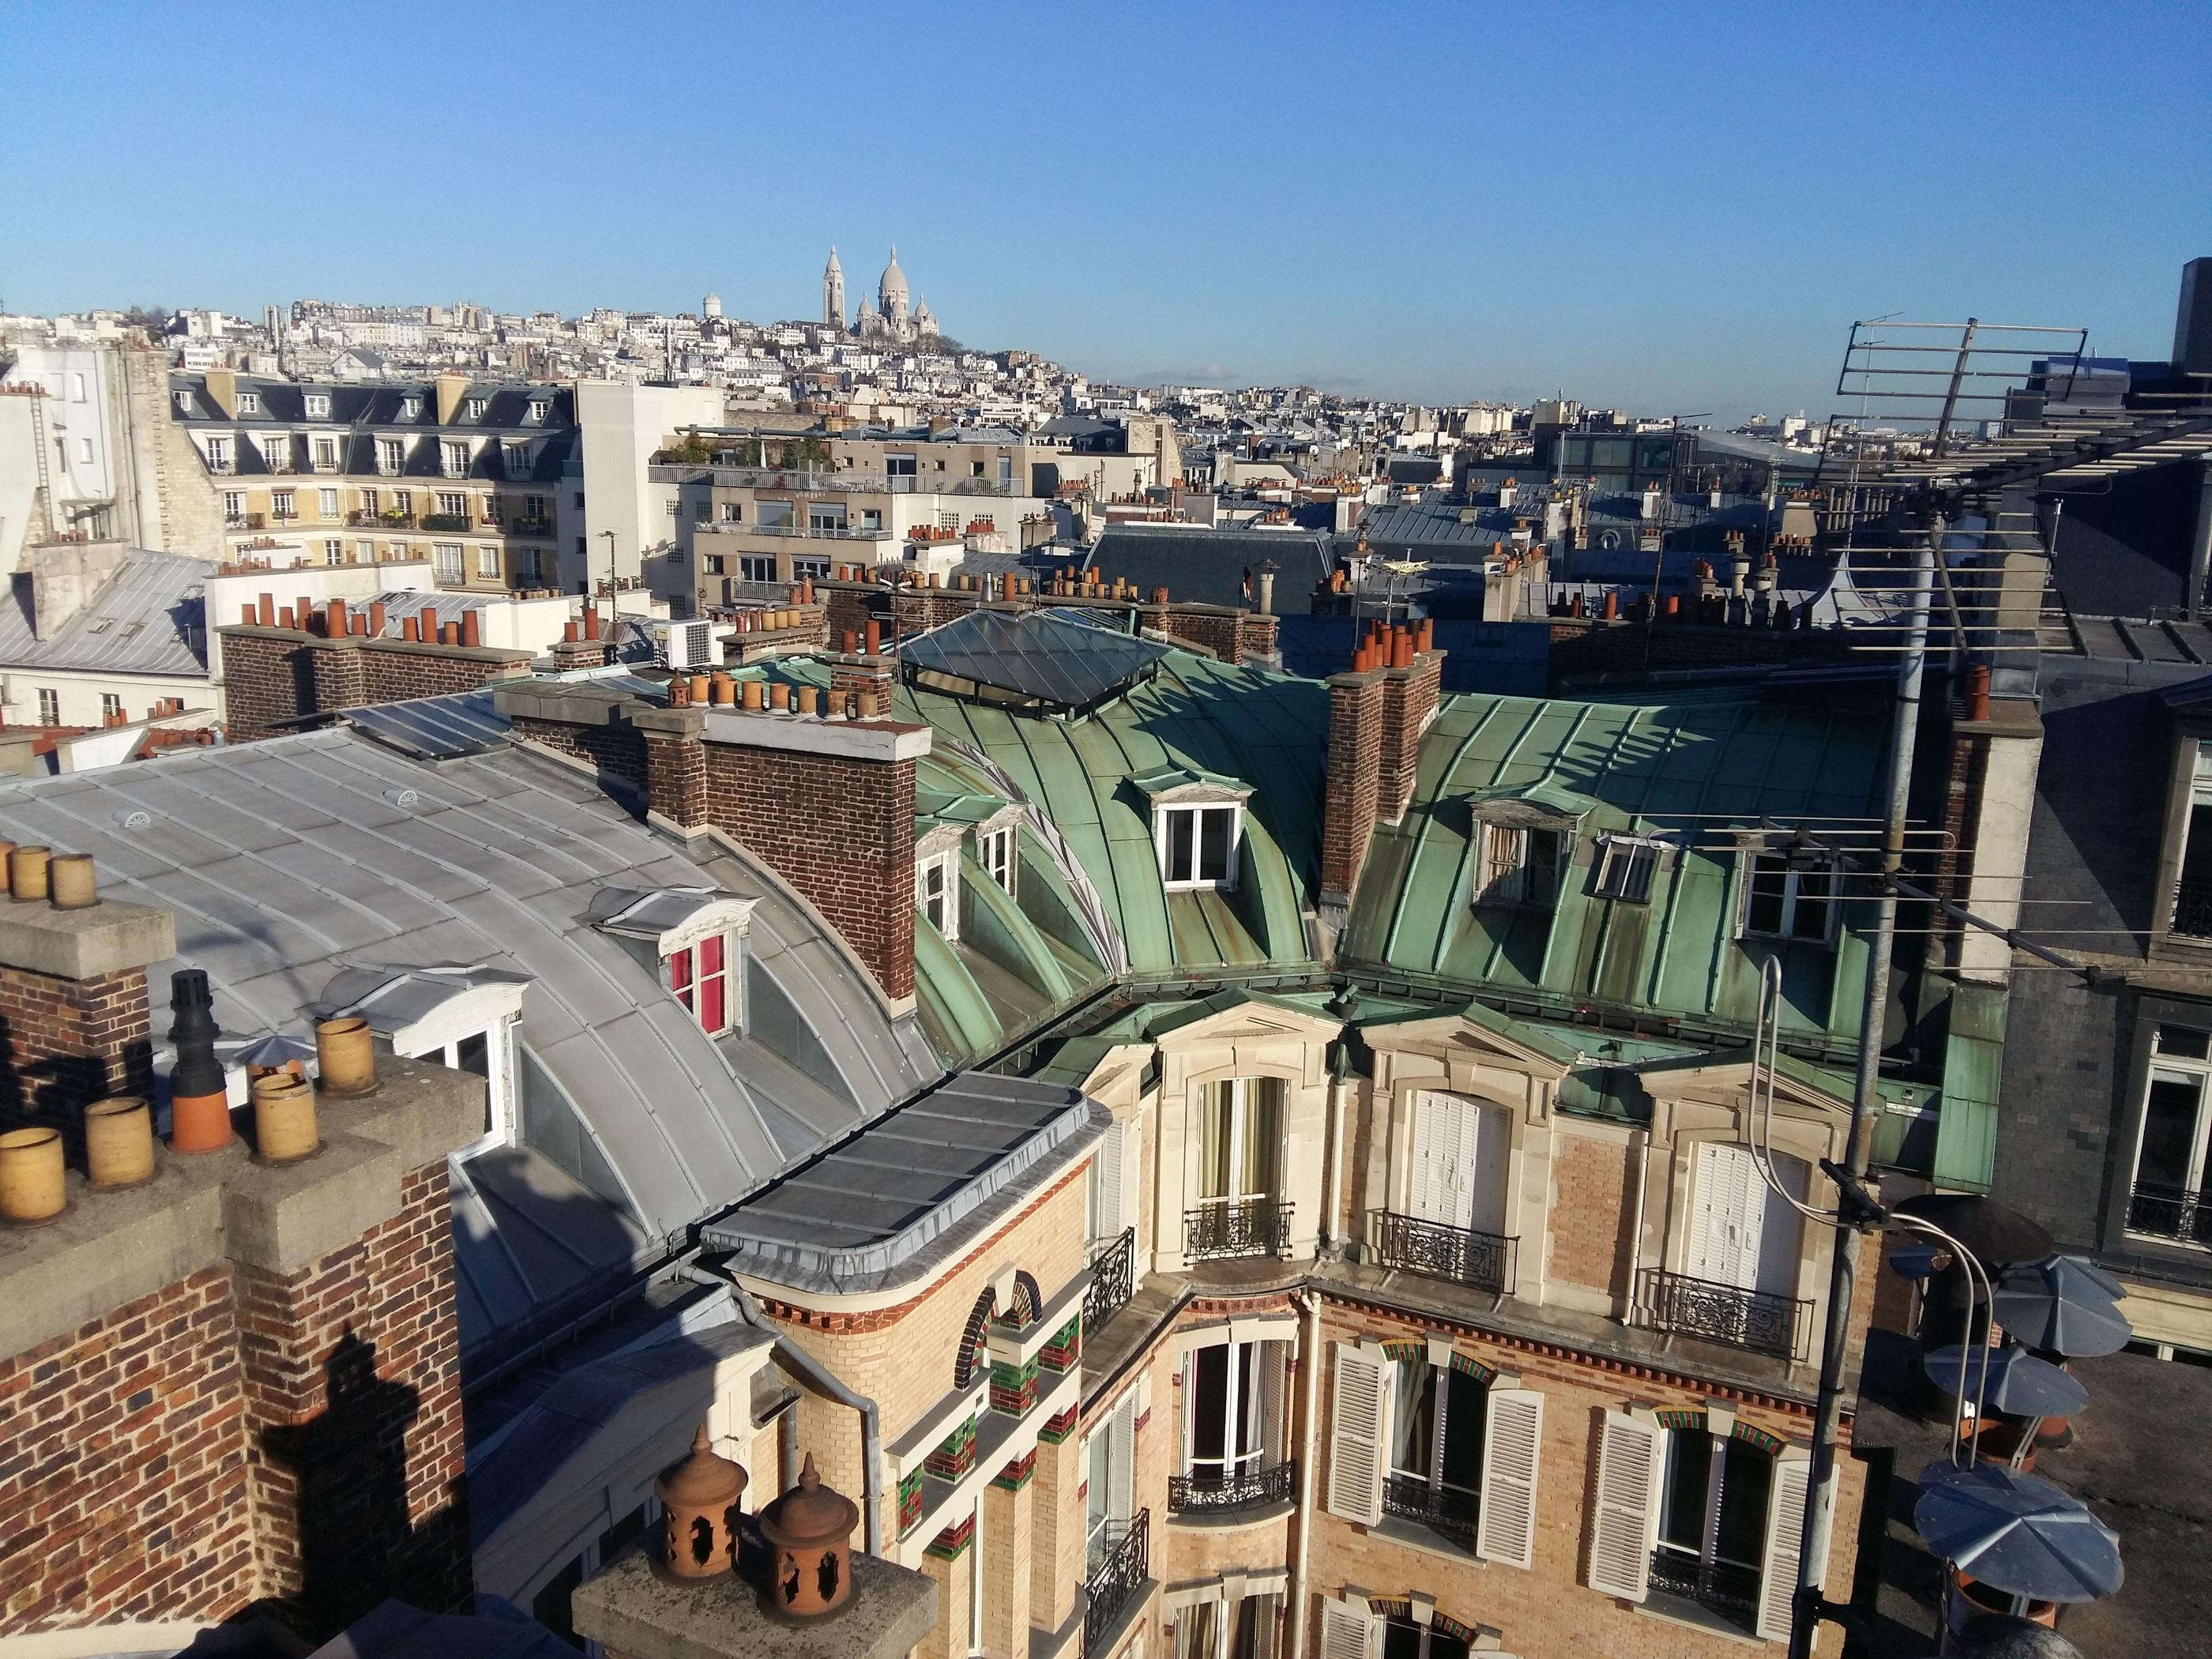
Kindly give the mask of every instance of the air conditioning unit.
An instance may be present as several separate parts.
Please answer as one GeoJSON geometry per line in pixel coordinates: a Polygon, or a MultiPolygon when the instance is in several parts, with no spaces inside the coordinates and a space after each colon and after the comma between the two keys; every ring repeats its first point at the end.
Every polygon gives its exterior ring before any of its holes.
{"type": "Polygon", "coordinates": [[[695,670],[719,665],[719,652],[712,624],[703,620],[659,623],[655,625],[656,642],[661,664],[672,670],[695,670]]]}

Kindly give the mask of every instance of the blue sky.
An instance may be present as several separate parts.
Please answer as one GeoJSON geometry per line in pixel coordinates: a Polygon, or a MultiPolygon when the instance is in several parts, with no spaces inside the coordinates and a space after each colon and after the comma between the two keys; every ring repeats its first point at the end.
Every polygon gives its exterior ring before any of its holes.
{"type": "Polygon", "coordinates": [[[842,248],[851,299],[873,283],[889,244],[949,331],[975,346],[1028,346],[1099,376],[1309,382],[1349,392],[1443,400],[1567,392],[1654,413],[1826,408],[1848,322],[1885,314],[2087,325],[2101,351],[2164,356],[2181,263],[2212,250],[2212,4],[1487,5],[692,6],[66,4],[0,8],[0,302],[34,312],[135,302],[243,310],[294,297],[691,310],[712,287],[733,316],[812,315],[827,246],[842,248]]]}

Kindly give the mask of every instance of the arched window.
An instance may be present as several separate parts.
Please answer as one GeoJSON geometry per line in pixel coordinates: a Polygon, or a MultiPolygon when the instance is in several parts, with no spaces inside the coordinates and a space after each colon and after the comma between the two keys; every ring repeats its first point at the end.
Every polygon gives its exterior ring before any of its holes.
{"type": "Polygon", "coordinates": [[[995,1291],[987,1287],[979,1296],[971,1310],[962,1337],[955,1376],[955,1389],[963,1389],[971,1385],[985,1361],[988,1330],[995,1309],[995,1291]]]}

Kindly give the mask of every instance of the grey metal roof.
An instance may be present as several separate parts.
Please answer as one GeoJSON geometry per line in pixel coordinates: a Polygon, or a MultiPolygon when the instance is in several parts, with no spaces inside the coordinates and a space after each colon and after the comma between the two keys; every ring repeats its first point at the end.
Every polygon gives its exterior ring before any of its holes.
{"type": "Polygon", "coordinates": [[[589,775],[511,745],[429,769],[341,726],[236,747],[184,750],[126,767],[0,785],[0,836],[94,855],[111,896],[167,906],[176,915],[179,960],[154,969],[157,988],[175,965],[206,969],[227,1036],[307,1033],[310,1012],[349,969],[474,964],[527,975],[518,1042],[524,1139],[574,1176],[549,1212],[542,1181],[487,1165],[482,1234],[459,1233],[461,1250],[504,1254],[464,1262],[464,1342],[483,1340],[582,1278],[582,1270],[542,1254],[519,1273],[500,1206],[538,1213],[548,1232],[581,1226],[585,1189],[621,1211],[641,1237],[659,1240],[728,1205],[924,1085],[936,1073],[911,1018],[893,1024],[851,953],[780,883],[750,859],[720,849],[694,859],[629,817],[589,775]],[[626,944],[594,927],[588,909],[605,885],[643,889],[715,888],[757,901],[749,927],[744,1036],[709,1039],[626,944]]]}
{"type": "Polygon", "coordinates": [[[960,1224],[993,1212],[1104,1133],[1111,1116],[1075,1089],[1043,1081],[970,1072],[957,1074],[926,1097],[909,1103],[702,1231],[710,1246],[732,1252],[731,1268],[804,1289],[884,1289],[924,1273],[973,1230],[960,1224]]]}
{"type": "Polygon", "coordinates": [[[1097,627],[1052,611],[1010,611],[980,608],[900,644],[902,661],[916,668],[1068,708],[1085,708],[1125,687],[1169,653],[1167,647],[1097,627]]]}
{"type": "Polygon", "coordinates": [[[12,577],[10,602],[0,605],[0,667],[191,677],[206,675],[203,585],[216,567],[210,561],[137,548],[126,553],[115,574],[70,617],[42,641],[33,633],[33,576],[21,573],[12,577]]]}
{"type": "Polygon", "coordinates": [[[494,709],[494,692],[483,691],[368,706],[343,711],[342,718],[371,737],[406,755],[426,760],[444,760],[481,752],[507,742],[510,723],[494,709]]]}
{"type": "Polygon", "coordinates": [[[1246,581],[1262,560],[1277,566],[1273,602],[1277,616],[1307,614],[1316,586],[1326,580],[1334,565],[1325,538],[1311,531],[1218,529],[1196,526],[1135,523],[1108,526],[1089,554],[1084,568],[1106,580],[1127,579],[1147,598],[1155,586],[1166,586],[1174,600],[1240,606],[1254,603],[1246,581]]]}

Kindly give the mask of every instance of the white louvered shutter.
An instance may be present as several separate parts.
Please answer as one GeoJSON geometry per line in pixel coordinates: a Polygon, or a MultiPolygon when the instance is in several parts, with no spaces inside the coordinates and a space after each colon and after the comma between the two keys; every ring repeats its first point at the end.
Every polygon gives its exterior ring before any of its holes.
{"type": "Polygon", "coordinates": [[[1462,1144],[1463,1164],[1471,1189],[1458,1224],[1499,1236],[1505,1235],[1510,1151],[1511,1114],[1497,1104],[1470,1105],[1462,1144]]]}
{"type": "Polygon", "coordinates": [[[1372,1659],[1379,1646],[1377,1638],[1381,1621],[1366,1611],[1364,1603],[1328,1598],[1323,1600],[1320,1647],[1321,1659],[1372,1659]]]}
{"type": "Polygon", "coordinates": [[[1123,1181],[1124,1152],[1124,1128],[1118,1120],[1107,1131],[1096,1152],[1092,1166],[1094,1242],[1104,1244],[1118,1236],[1127,1224],[1124,1216],[1125,1200],[1123,1181]]]}
{"type": "Polygon", "coordinates": [[[1258,1370],[1256,1383],[1259,1393],[1259,1444],[1261,1468],[1273,1468],[1282,1460],[1285,1449],[1283,1417],[1286,1388],[1285,1361],[1290,1344],[1271,1341],[1255,1345],[1258,1370]]]}
{"type": "Polygon", "coordinates": [[[1379,1353],[1340,1341],[1334,1346],[1326,1508],[1342,1518],[1373,1526],[1381,1520],[1382,1492],[1382,1459],[1386,1441],[1387,1363],[1379,1353]]]}
{"type": "Polygon", "coordinates": [[[1532,1566],[1545,1401],[1540,1391],[1492,1388],[1487,1395],[1476,1552],[1482,1559],[1525,1569],[1532,1566]]]}
{"type": "Polygon", "coordinates": [[[1116,1520],[1128,1521],[1133,1515],[1133,1442],[1135,1408],[1133,1398],[1126,1398],[1117,1405],[1109,1424],[1109,1492],[1107,1497],[1109,1516],[1116,1520]]]}
{"type": "Polygon", "coordinates": [[[1802,1571],[1802,1533],[1808,1497],[1810,1468],[1809,1454],[1800,1448],[1786,1449],[1777,1459],[1770,1494],[1756,1632],[1767,1639],[1786,1640],[1790,1634],[1793,1601],[1802,1571]]]}
{"type": "Polygon", "coordinates": [[[1449,1097],[1428,1091],[1419,1091],[1413,1097],[1413,1127],[1407,1208],[1410,1214],[1421,1220],[1444,1222],[1449,1220],[1437,1185],[1439,1126],[1449,1113],[1449,1097]]]}
{"type": "Polygon", "coordinates": [[[1647,1597],[1658,1481],[1662,1431],[1654,1424],[1624,1413],[1607,1412],[1601,1423],[1596,1490],[1586,1581],[1592,1589],[1640,1604],[1647,1597]]]}

